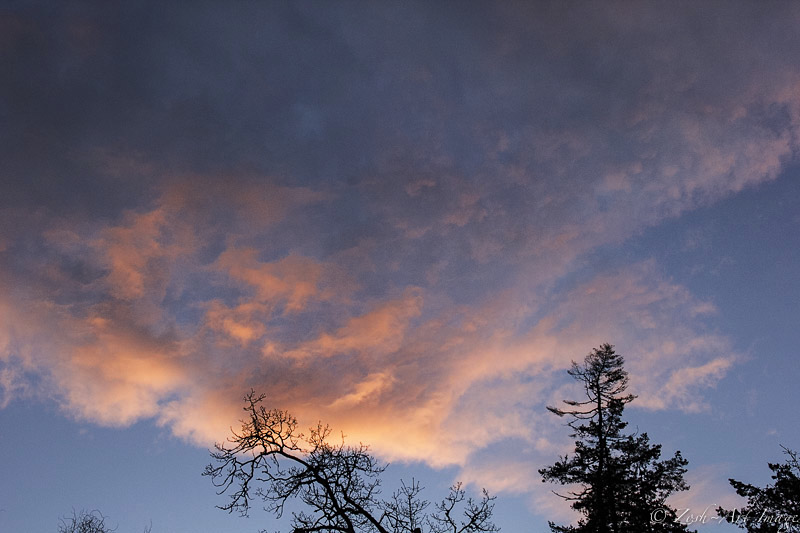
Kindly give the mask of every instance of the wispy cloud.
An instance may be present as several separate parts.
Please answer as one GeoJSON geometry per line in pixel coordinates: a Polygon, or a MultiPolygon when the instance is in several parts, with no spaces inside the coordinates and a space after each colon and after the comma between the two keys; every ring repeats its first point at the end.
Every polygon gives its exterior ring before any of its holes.
{"type": "Polygon", "coordinates": [[[435,6],[369,7],[370,14],[310,12],[301,5],[231,23],[209,8],[180,18],[168,13],[164,28],[147,17],[90,16],[79,33],[48,30],[70,26],[70,15],[54,20],[35,10],[4,16],[0,54],[19,56],[20,71],[2,88],[8,122],[17,132],[2,149],[0,172],[13,179],[0,209],[0,402],[38,390],[78,418],[115,426],[149,417],[201,445],[223,437],[239,411],[238,399],[250,387],[265,391],[275,406],[293,410],[308,424],[322,418],[391,459],[460,466],[467,477],[502,490],[538,491],[531,468],[563,446],[554,423],[538,413],[571,391],[562,371],[599,342],[613,341],[627,357],[641,408],[711,410],[704,396],[738,360],[729,341],[710,326],[715,307],[668,278],[654,261],[628,260],[611,267],[591,263],[592,253],[618,246],[652,226],[776,177],[798,150],[800,77],[793,62],[800,44],[782,36],[794,34],[798,9],[789,3],[767,18],[749,17],[752,6],[738,3],[697,30],[695,10],[708,14],[712,7],[683,4],[681,9],[614,3],[576,9],[508,4],[451,16],[435,6]],[[514,447],[515,452],[485,466],[488,446],[514,447]],[[198,51],[191,43],[216,35],[198,51]]]}

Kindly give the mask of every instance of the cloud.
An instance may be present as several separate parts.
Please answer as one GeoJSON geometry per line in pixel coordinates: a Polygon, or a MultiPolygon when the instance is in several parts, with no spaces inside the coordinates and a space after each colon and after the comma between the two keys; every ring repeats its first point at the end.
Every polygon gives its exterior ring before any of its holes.
{"type": "Polygon", "coordinates": [[[312,259],[293,254],[277,261],[265,263],[257,261],[258,250],[253,249],[227,250],[217,260],[218,269],[225,271],[234,280],[244,282],[256,289],[256,298],[265,303],[284,303],[286,313],[302,311],[309,300],[320,300],[328,298],[327,294],[323,295],[318,287],[320,277],[323,270],[322,266],[312,259]]]}
{"type": "Polygon", "coordinates": [[[117,298],[130,300],[139,299],[147,293],[155,292],[158,296],[164,290],[160,287],[145,287],[145,283],[158,282],[160,277],[169,274],[169,265],[162,262],[179,253],[171,249],[173,244],[164,242],[168,232],[172,233],[178,229],[175,223],[168,224],[161,209],[141,214],[128,214],[125,223],[105,230],[94,245],[104,256],[102,265],[108,272],[105,279],[110,288],[111,295],[117,298]]]}
{"type": "Polygon", "coordinates": [[[542,408],[574,393],[563,371],[599,342],[614,342],[626,356],[641,409],[713,410],[705,396],[738,360],[729,340],[710,326],[715,306],[669,278],[654,261],[595,262],[592,253],[618,247],[655,225],[778,177],[797,152],[800,117],[795,31],[798,9],[787,3],[758,18],[749,4],[735,4],[720,15],[713,5],[672,8],[612,3],[577,7],[507,4],[452,13],[434,5],[372,6],[367,12],[295,6],[234,17],[210,5],[189,13],[170,8],[158,22],[134,6],[94,12],[80,26],[69,12],[54,17],[32,6],[0,18],[11,30],[2,37],[0,53],[15,60],[1,91],[6,128],[0,150],[0,174],[9,178],[0,206],[0,382],[3,405],[22,395],[41,394],[81,419],[114,426],[150,418],[202,446],[222,438],[239,412],[240,396],[252,386],[309,424],[323,418],[388,459],[458,466],[467,479],[544,500],[532,464],[543,464],[567,444],[542,408]],[[499,459],[486,459],[492,449],[515,450],[499,459]]]}
{"type": "Polygon", "coordinates": [[[213,330],[223,333],[228,337],[244,346],[264,336],[266,329],[261,317],[268,316],[266,305],[259,302],[247,302],[239,304],[232,308],[228,307],[218,299],[209,303],[205,318],[207,326],[213,330]]]}
{"type": "Polygon", "coordinates": [[[721,464],[712,464],[692,468],[686,475],[686,481],[690,486],[689,490],[674,495],[669,498],[670,505],[681,511],[688,509],[691,514],[700,515],[706,508],[709,519],[717,515],[716,510],[719,507],[730,510],[742,508],[746,501],[731,490],[727,478],[731,477],[729,465],[721,464]]]}
{"type": "Polygon", "coordinates": [[[297,349],[285,353],[286,357],[327,357],[339,354],[359,353],[367,357],[378,357],[396,352],[401,348],[405,340],[405,333],[408,328],[410,320],[420,314],[423,302],[422,291],[416,288],[408,288],[400,298],[382,303],[363,315],[350,318],[344,326],[330,333],[324,333],[318,338],[300,345],[297,349]]]}
{"type": "Polygon", "coordinates": [[[391,376],[381,373],[367,375],[365,380],[357,384],[354,391],[347,394],[335,400],[330,407],[334,409],[339,409],[351,407],[369,400],[374,400],[378,393],[389,386],[393,380],[391,376]]]}

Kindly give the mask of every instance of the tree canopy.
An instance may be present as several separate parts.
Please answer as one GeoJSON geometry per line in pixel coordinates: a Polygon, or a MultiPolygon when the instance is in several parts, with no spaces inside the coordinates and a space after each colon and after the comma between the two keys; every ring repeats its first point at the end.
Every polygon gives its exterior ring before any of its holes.
{"type": "Polygon", "coordinates": [[[264,501],[264,509],[280,518],[289,500],[300,500],[305,510],[292,512],[292,526],[295,532],[340,532],[411,533],[426,528],[433,533],[478,533],[499,531],[492,521],[494,498],[484,490],[480,499],[469,498],[460,483],[451,487],[449,494],[428,513],[429,502],[419,498],[422,490],[418,482],[406,483],[387,500],[381,500],[381,476],[387,467],[378,462],[365,445],[345,446],[344,439],[332,444],[330,427],[319,424],[306,435],[299,432],[297,419],[284,410],[266,408],[263,404],[266,396],[252,391],[245,398],[245,410],[248,414],[239,431],[234,431],[227,443],[217,444],[212,454],[213,462],[203,471],[230,499],[221,509],[247,514],[254,498],[264,501]]]}
{"type": "Polygon", "coordinates": [[[800,532],[800,463],[797,453],[789,448],[782,447],[787,458],[784,463],[767,463],[772,474],[773,483],[764,488],[732,479],[728,479],[738,495],[747,498],[747,504],[740,509],[728,510],[719,507],[718,513],[750,533],[800,532]]]}
{"type": "MultiPolygon", "coordinates": [[[[118,530],[116,527],[112,527],[106,524],[107,517],[98,510],[87,511],[85,509],[78,512],[73,509],[71,516],[62,517],[59,522],[58,533],[112,533],[118,530]]],[[[151,533],[152,529],[152,525],[144,527],[144,533],[151,533]]]]}
{"type": "Polygon", "coordinates": [[[672,492],[689,489],[683,478],[687,462],[678,451],[671,459],[661,460],[661,445],[651,444],[647,433],[624,434],[627,424],[622,417],[625,406],[636,398],[626,392],[629,380],[623,357],[615,352],[612,345],[604,344],[587,355],[581,365],[573,362],[568,374],[583,385],[585,400],[564,400],[566,408],[547,407],[556,415],[569,418],[568,426],[573,430],[572,437],[576,438],[573,455],[563,457],[553,465],[539,470],[543,480],[571,486],[566,493],[557,495],[571,502],[571,507],[582,515],[576,524],[562,526],[549,522],[553,532],[594,533],[685,532],[686,527],[678,523],[676,512],[665,503],[672,492]],[[659,521],[651,520],[651,513],[659,510],[659,521]]]}

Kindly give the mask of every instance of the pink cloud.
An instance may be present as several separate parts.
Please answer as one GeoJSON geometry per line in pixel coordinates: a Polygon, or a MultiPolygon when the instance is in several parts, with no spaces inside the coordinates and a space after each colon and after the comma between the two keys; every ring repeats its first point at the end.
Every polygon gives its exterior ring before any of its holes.
{"type": "MultiPolygon", "coordinates": [[[[667,279],[651,261],[595,275],[562,293],[550,293],[557,282],[581,268],[581,258],[603,246],[621,242],[667,219],[776,177],[796,151],[800,111],[796,73],[740,79],[723,95],[705,93],[715,80],[674,66],[684,49],[679,45],[641,51],[660,68],[644,73],[644,89],[611,99],[621,111],[592,110],[591,119],[544,126],[535,121],[507,131],[488,119],[474,127],[485,153],[476,154],[474,174],[443,148],[446,134],[434,123],[425,134],[430,143],[392,145],[376,157],[376,175],[336,194],[308,187],[291,187],[270,176],[171,176],[164,179],[153,199],[108,221],[57,218],[45,212],[1,214],[0,253],[25,267],[3,263],[0,337],[2,404],[30,390],[25,375],[40,372],[63,406],[78,417],[115,426],[150,417],[200,445],[222,437],[237,414],[240,395],[252,386],[266,390],[278,407],[292,409],[308,424],[321,417],[387,458],[461,467],[475,479],[504,490],[532,491],[536,480],[522,464],[540,464],[563,444],[551,423],[535,412],[572,391],[561,379],[568,364],[602,341],[614,342],[627,357],[641,409],[713,410],[702,398],[738,360],[727,339],[703,325],[714,306],[667,279]],[[488,446],[512,440],[525,446],[524,454],[493,464],[494,471],[508,475],[504,483],[475,460],[488,446]],[[358,199],[359,216],[344,223],[322,210],[352,193],[358,199]],[[772,106],[786,110],[786,124],[770,129],[763,114],[772,106]],[[47,262],[19,249],[25,239],[40,243],[47,262]],[[70,271],[78,266],[88,272],[86,281],[70,271]]],[[[139,154],[93,152],[95,169],[115,178],[161,173],[162,169],[139,154]]],[[[503,58],[509,58],[521,35],[503,36],[503,58]]],[[[633,23],[622,16],[614,28],[633,23]]]]}
{"type": "Polygon", "coordinates": [[[217,268],[227,273],[232,279],[246,283],[256,289],[256,296],[260,301],[276,305],[283,302],[286,312],[301,312],[310,300],[325,300],[333,297],[333,289],[324,290],[319,286],[323,272],[323,265],[313,259],[294,254],[273,262],[262,262],[257,259],[258,250],[250,249],[230,249],[221,254],[216,263],[217,268]]]}
{"type": "Polygon", "coordinates": [[[287,357],[307,357],[312,356],[323,357],[354,352],[373,357],[395,352],[400,349],[405,341],[405,334],[412,319],[420,315],[423,302],[422,291],[415,288],[408,288],[401,297],[378,305],[363,315],[350,318],[345,325],[330,333],[326,332],[316,339],[302,344],[298,348],[286,352],[287,357]]]}

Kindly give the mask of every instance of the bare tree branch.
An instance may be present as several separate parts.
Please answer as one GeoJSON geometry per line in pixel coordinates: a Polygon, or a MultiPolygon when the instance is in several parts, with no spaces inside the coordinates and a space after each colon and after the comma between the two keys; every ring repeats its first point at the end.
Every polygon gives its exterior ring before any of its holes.
{"type": "MultiPolygon", "coordinates": [[[[211,454],[213,462],[203,471],[229,500],[221,509],[247,515],[254,498],[261,500],[265,510],[280,518],[288,501],[299,500],[306,506],[304,511],[292,513],[291,523],[295,532],[390,533],[420,533],[425,525],[435,533],[442,530],[434,528],[449,521],[424,514],[429,503],[419,497],[422,488],[415,479],[408,485],[403,483],[387,502],[380,499],[381,476],[387,467],[374,459],[366,445],[346,446],[343,435],[338,443],[331,443],[331,428],[318,424],[305,435],[298,430],[297,420],[286,411],[263,407],[265,396],[251,391],[244,397],[246,417],[238,431],[231,430],[232,435],[226,443],[216,445],[211,454]]],[[[465,494],[458,483],[438,509],[450,517],[459,503],[464,518],[453,531],[459,533],[498,531],[490,521],[494,499],[485,492],[479,503],[465,498],[465,494]]]]}

